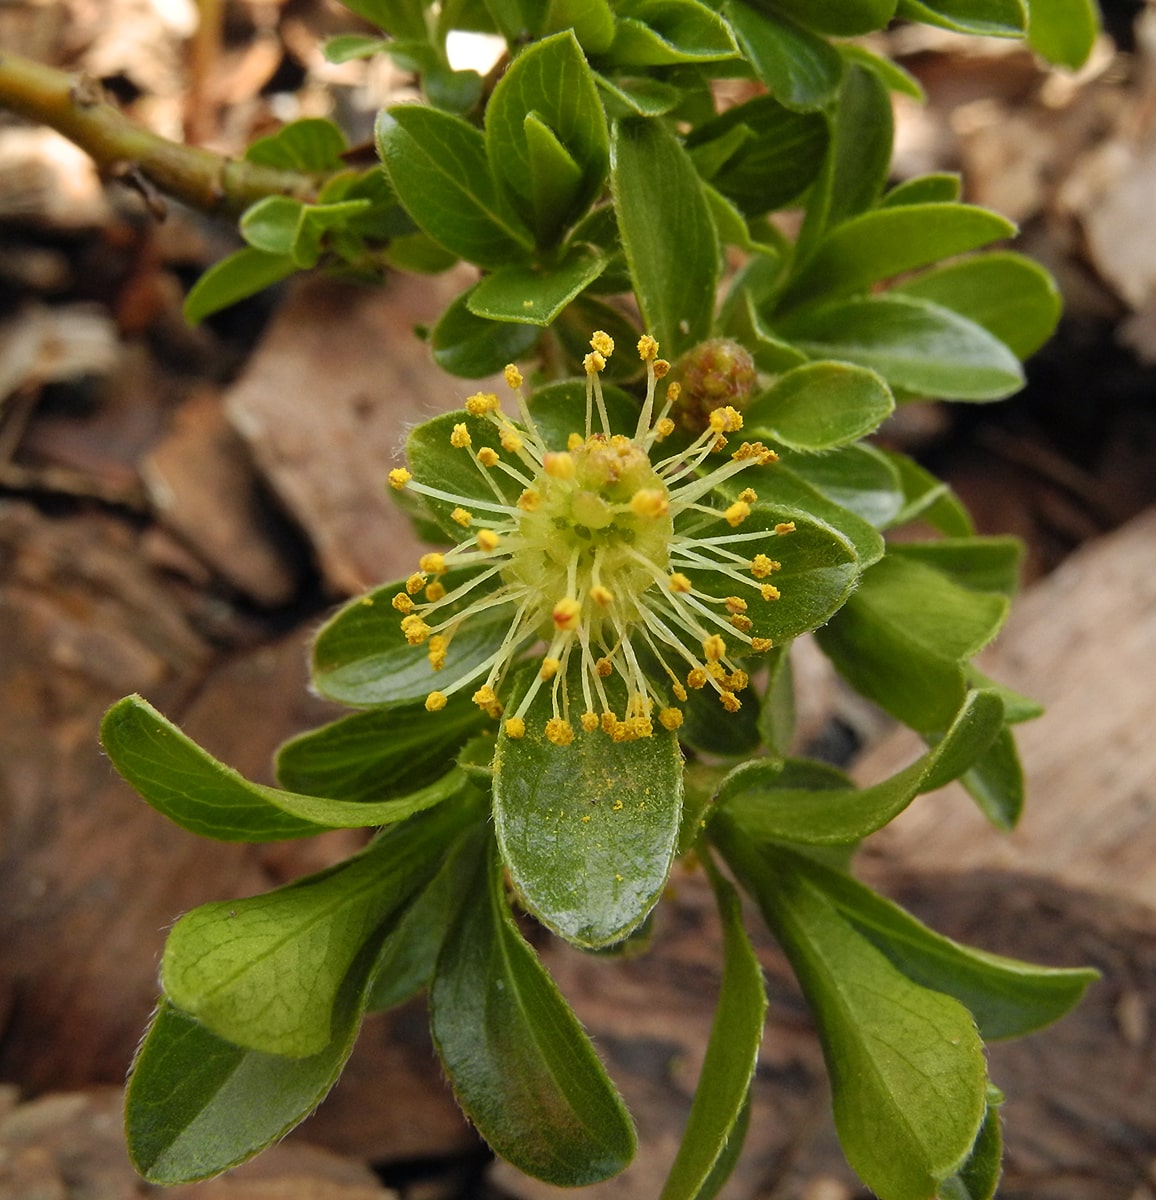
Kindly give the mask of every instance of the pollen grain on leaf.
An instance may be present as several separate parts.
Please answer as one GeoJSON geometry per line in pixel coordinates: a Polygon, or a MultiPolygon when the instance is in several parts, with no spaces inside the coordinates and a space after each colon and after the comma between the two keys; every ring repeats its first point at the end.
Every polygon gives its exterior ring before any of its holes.
{"type": "Polygon", "coordinates": [[[517,367],[507,366],[505,377],[517,400],[518,416],[509,416],[492,393],[478,393],[466,400],[464,419],[453,423],[448,450],[472,466],[483,495],[461,495],[400,467],[389,480],[444,506],[461,539],[451,550],[427,553],[394,601],[407,642],[425,650],[440,683],[425,704],[435,712],[457,691],[468,688],[475,704],[502,723],[506,738],[539,737],[561,749],[588,735],[625,743],[681,728],[689,688],[713,691],[725,711],[737,712],[749,677],[739,664],[744,655],[769,650],[773,642],[760,631],[761,606],[779,592],[764,581],[780,564],[766,553],[774,538],[794,530],[791,521],[770,527],[755,490],[728,484],[736,474],[769,466],[776,456],[759,442],[724,455],[725,435],[742,429],[742,415],[729,405],[712,411],[700,436],[668,453],[659,446],[675,429],[670,414],[679,390],[673,383],[660,394],[656,383],[669,368],[652,336],[643,334],[636,349],[648,372],[646,393],[633,431],[625,434],[613,426],[599,377],[614,350],[613,339],[599,330],[586,357],[586,402],[561,450],[542,437],[517,367]],[[477,622],[494,631],[486,649],[456,656],[456,632],[477,622]],[[508,457],[483,444],[480,422],[494,427],[494,441],[508,457]],[[510,696],[511,671],[531,666],[510,696]]]}

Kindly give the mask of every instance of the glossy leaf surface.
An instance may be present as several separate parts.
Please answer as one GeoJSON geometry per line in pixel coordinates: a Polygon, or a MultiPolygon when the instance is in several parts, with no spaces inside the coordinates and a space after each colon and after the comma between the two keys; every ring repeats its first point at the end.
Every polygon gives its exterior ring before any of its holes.
{"type": "Polygon", "coordinates": [[[759,78],[783,105],[802,110],[814,110],[822,107],[830,101],[839,85],[843,70],[843,59],[829,42],[781,14],[768,10],[759,12],[738,0],[727,0],[722,10],[759,78]]]}
{"type": "Polygon", "coordinates": [[[430,993],[431,1026],[435,1043],[460,1104],[493,1148],[522,1171],[556,1185],[574,1187],[592,1184],[620,1172],[634,1156],[636,1138],[628,1115],[580,1025],[538,959],[518,931],[508,908],[500,865],[495,860],[475,876],[476,902],[465,906],[441,953],[430,993]]]}

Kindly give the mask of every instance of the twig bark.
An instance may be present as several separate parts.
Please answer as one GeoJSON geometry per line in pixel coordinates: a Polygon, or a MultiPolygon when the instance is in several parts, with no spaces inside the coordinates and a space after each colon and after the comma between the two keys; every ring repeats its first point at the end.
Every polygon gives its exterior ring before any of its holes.
{"type": "Polygon", "coordinates": [[[225,157],[201,148],[170,141],[137,125],[106,100],[93,80],[68,74],[0,49],[0,107],[53,128],[88,153],[106,175],[118,177],[145,190],[150,188],[206,213],[234,218],[255,201],[270,195],[287,194],[306,201],[315,199],[323,179],[317,176],[273,168],[225,157]]]}

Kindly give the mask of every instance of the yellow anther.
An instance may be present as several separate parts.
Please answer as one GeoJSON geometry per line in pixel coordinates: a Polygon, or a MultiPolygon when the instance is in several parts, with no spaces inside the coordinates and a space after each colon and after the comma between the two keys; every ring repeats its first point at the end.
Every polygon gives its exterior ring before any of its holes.
{"type": "Polygon", "coordinates": [[[747,632],[752,628],[753,624],[752,620],[748,617],[742,614],[735,614],[730,618],[729,623],[735,628],[741,632],[747,632]]]}
{"type": "Polygon", "coordinates": [[[448,644],[446,637],[439,635],[434,635],[429,639],[428,654],[428,659],[433,670],[441,670],[445,667],[448,644]]]}
{"type": "Polygon", "coordinates": [[[526,489],[522,493],[517,502],[518,507],[525,512],[532,512],[537,510],[541,503],[541,495],[535,489],[526,489]]]}
{"type": "Polygon", "coordinates": [[[467,398],[464,405],[467,412],[474,416],[483,416],[496,410],[499,406],[498,397],[493,393],[483,393],[479,392],[467,398]]]}
{"type": "Polygon", "coordinates": [[[696,667],[689,671],[687,677],[687,687],[698,690],[705,686],[708,676],[705,669],[696,667]]]}
{"type": "Polygon", "coordinates": [[[664,359],[656,359],[653,364],[653,370],[656,380],[661,379],[668,374],[671,368],[670,362],[664,359]]]}
{"type": "Polygon", "coordinates": [[[464,448],[469,447],[472,443],[471,436],[467,426],[463,423],[455,424],[451,433],[450,440],[451,445],[455,448],[464,448]]]}
{"type": "Polygon", "coordinates": [[[757,494],[753,488],[746,488],[741,492],[737,498],[741,501],[750,504],[755,503],[758,498],[757,494]]]}
{"type": "Polygon", "coordinates": [[[555,605],[552,612],[552,618],[555,628],[562,633],[574,630],[578,626],[581,610],[581,606],[576,599],[569,597],[563,597],[555,605]]]}
{"type": "Polygon", "coordinates": [[[742,415],[732,406],[727,405],[714,410],[709,415],[709,427],[716,433],[723,433],[734,432],[741,429],[743,425],[742,415]]]}
{"type": "Polygon", "coordinates": [[[644,334],[639,339],[637,346],[638,353],[641,360],[645,362],[656,357],[659,349],[659,344],[655,338],[648,334],[644,334]]]}
{"type": "Polygon", "coordinates": [[[731,692],[725,690],[719,693],[719,698],[720,702],[726,711],[730,713],[738,712],[742,706],[741,700],[731,692]]]}
{"type": "Polygon", "coordinates": [[[620,743],[631,740],[629,725],[628,721],[616,721],[613,727],[609,732],[613,742],[620,743]]]}
{"type": "Polygon", "coordinates": [[[436,580],[427,585],[425,591],[426,599],[431,602],[437,602],[444,598],[448,591],[441,582],[436,580]]]}
{"type": "Polygon", "coordinates": [[[726,655],[727,651],[725,642],[719,634],[712,634],[703,640],[702,647],[704,656],[709,662],[716,663],[726,655]]]}
{"type": "Polygon", "coordinates": [[[524,442],[521,436],[512,427],[508,427],[501,430],[500,435],[500,441],[503,449],[510,453],[517,453],[523,449],[524,442]]]}
{"type": "Polygon", "coordinates": [[[725,679],[724,686],[727,690],[738,692],[746,689],[749,685],[749,678],[748,674],[740,669],[737,669],[725,679]]]}
{"type": "Polygon", "coordinates": [[[552,718],[546,723],[545,733],[548,740],[552,743],[561,747],[569,745],[574,739],[575,733],[569,722],[559,718],[552,718]]]}
{"type": "Polygon", "coordinates": [[[515,364],[511,363],[505,366],[504,371],[505,382],[513,391],[522,386],[523,378],[522,374],[519,369],[515,364]]]}
{"type": "Polygon", "coordinates": [[[666,400],[672,404],[678,401],[682,392],[682,384],[676,381],[673,381],[667,385],[666,392],[666,400]]]}
{"type": "Polygon", "coordinates": [[[669,513],[669,499],[660,489],[643,488],[635,492],[630,502],[630,509],[635,515],[651,519],[657,519],[669,513]]]}
{"type": "Polygon", "coordinates": [[[795,524],[792,520],[791,522],[783,522],[776,524],[774,530],[775,534],[782,536],[794,532],[796,528],[795,524]]]}
{"type": "Polygon", "coordinates": [[[603,732],[611,736],[619,723],[616,715],[613,711],[607,710],[601,714],[600,722],[603,732]]]}
{"type": "Polygon", "coordinates": [[[602,678],[608,678],[613,672],[613,668],[612,664],[608,658],[603,657],[596,661],[595,668],[597,675],[602,678]]]}
{"type": "Polygon", "coordinates": [[[462,527],[467,528],[471,523],[473,519],[473,515],[467,510],[461,507],[456,507],[451,514],[451,519],[462,527]]]}
{"type": "Polygon", "coordinates": [[[567,449],[572,453],[581,449],[585,444],[585,438],[580,434],[576,432],[572,432],[568,435],[567,442],[567,449]]]}
{"type": "Polygon", "coordinates": [[[392,597],[392,607],[403,614],[408,614],[412,612],[415,606],[409,594],[405,592],[401,592],[392,597]]]}
{"type": "Polygon", "coordinates": [[[679,572],[675,572],[668,577],[668,586],[671,591],[676,593],[687,594],[692,591],[692,584],[690,579],[684,574],[679,572]]]}
{"type": "Polygon", "coordinates": [[[590,340],[590,344],[593,350],[605,358],[609,358],[613,354],[615,346],[613,339],[604,331],[595,331],[590,340]]]}
{"type": "Polygon", "coordinates": [[[482,685],[472,696],[472,702],[484,710],[488,710],[494,705],[498,703],[498,698],[492,687],[488,685],[482,685]]]}
{"type": "Polygon", "coordinates": [[[439,691],[432,691],[426,696],[425,705],[426,710],[432,713],[444,709],[447,703],[447,696],[443,693],[439,691]]]}
{"type": "Polygon", "coordinates": [[[610,589],[602,585],[593,585],[590,590],[590,598],[596,604],[602,607],[607,607],[613,603],[614,596],[610,589]]]}
{"type": "Polygon", "coordinates": [[[743,613],[747,611],[748,605],[746,601],[740,597],[734,596],[729,596],[725,598],[725,606],[728,612],[732,614],[743,613]]]}
{"type": "Polygon", "coordinates": [[[424,588],[427,582],[426,576],[420,573],[415,573],[406,580],[406,590],[411,596],[416,594],[424,588]]]}
{"type": "Polygon", "coordinates": [[[772,648],[773,643],[772,639],[766,638],[755,637],[751,639],[751,650],[757,653],[766,651],[772,648]]]}
{"type": "Polygon", "coordinates": [[[582,714],[580,720],[582,728],[586,732],[592,732],[598,729],[600,723],[598,715],[590,710],[582,714]]]}
{"type": "Polygon", "coordinates": [[[401,626],[402,631],[409,645],[415,646],[424,644],[432,631],[420,616],[410,615],[403,619],[401,626]]]}
{"type": "Polygon", "coordinates": [[[576,466],[573,458],[569,452],[549,452],[544,456],[543,468],[549,477],[560,480],[570,480],[574,478],[576,470],[576,466]]]}
{"type": "Polygon", "coordinates": [[[491,447],[486,446],[479,449],[477,457],[482,466],[492,468],[498,464],[500,457],[496,450],[491,447]]]}
{"type": "Polygon", "coordinates": [[[492,530],[484,529],[479,531],[476,537],[476,543],[481,550],[488,553],[497,549],[500,543],[500,537],[492,530]]]}
{"type": "Polygon", "coordinates": [[[388,480],[391,487],[395,490],[402,490],[412,477],[411,473],[404,467],[391,469],[388,475],[388,480]]]}
{"type": "Polygon", "coordinates": [[[770,559],[767,555],[760,553],[755,556],[752,561],[750,567],[751,574],[757,579],[761,579],[765,578],[773,572],[779,566],[776,562],[770,559]]]}
{"type": "Polygon", "coordinates": [[[725,668],[718,662],[712,662],[708,661],[705,665],[705,669],[709,676],[720,683],[726,679],[727,675],[725,668]]]}
{"type": "Polygon", "coordinates": [[[672,683],[672,691],[676,698],[681,702],[686,702],[688,697],[687,691],[684,686],[676,681],[672,683]]]}
{"type": "Polygon", "coordinates": [[[519,717],[509,717],[504,724],[504,730],[508,738],[516,740],[525,736],[525,723],[523,718],[519,717]]]}
{"type": "Polygon", "coordinates": [[[751,509],[749,504],[741,500],[737,500],[726,509],[724,515],[727,523],[733,527],[737,527],[750,515],[751,509]]]}
{"type": "Polygon", "coordinates": [[[583,364],[587,375],[593,375],[602,372],[606,365],[606,361],[602,354],[596,351],[592,351],[584,357],[583,364]]]}
{"type": "Polygon", "coordinates": [[[561,665],[560,659],[546,656],[543,659],[539,675],[541,680],[548,681],[556,675],[561,665]]]}
{"type": "Polygon", "coordinates": [[[447,569],[444,554],[432,552],[423,555],[419,560],[419,568],[423,573],[439,575],[445,573],[447,569]]]}
{"type": "Polygon", "coordinates": [[[645,716],[635,716],[628,719],[627,724],[630,735],[632,739],[638,739],[652,736],[653,732],[653,725],[651,719],[645,716]]]}
{"type": "Polygon", "coordinates": [[[770,584],[763,584],[760,589],[760,593],[763,600],[768,602],[780,599],[781,594],[778,588],[770,584]]]}
{"type": "Polygon", "coordinates": [[[662,440],[669,436],[675,429],[675,422],[666,416],[658,421],[654,427],[658,440],[662,440]]]}
{"type": "Polygon", "coordinates": [[[683,720],[683,713],[677,708],[671,707],[661,709],[658,718],[661,725],[669,731],[673,731],[681,727],[683,720]]]}

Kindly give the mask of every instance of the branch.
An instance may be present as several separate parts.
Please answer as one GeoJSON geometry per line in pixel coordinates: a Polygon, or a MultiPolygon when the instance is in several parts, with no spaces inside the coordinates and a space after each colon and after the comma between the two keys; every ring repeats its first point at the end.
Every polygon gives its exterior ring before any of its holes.
{"type": "Polygon", "coordinates": [[[205,149],[173,142],[136,125],[104,98],[99,86],[89,79],[73,76],[0,49],[0,107],[53,128],[85,151],[105,174],[148,186],[207,214],[236,217],[254,202],[270,195],[291,195],[306,202],[316,199],[323,177],[226,158],[205,149]]]}

